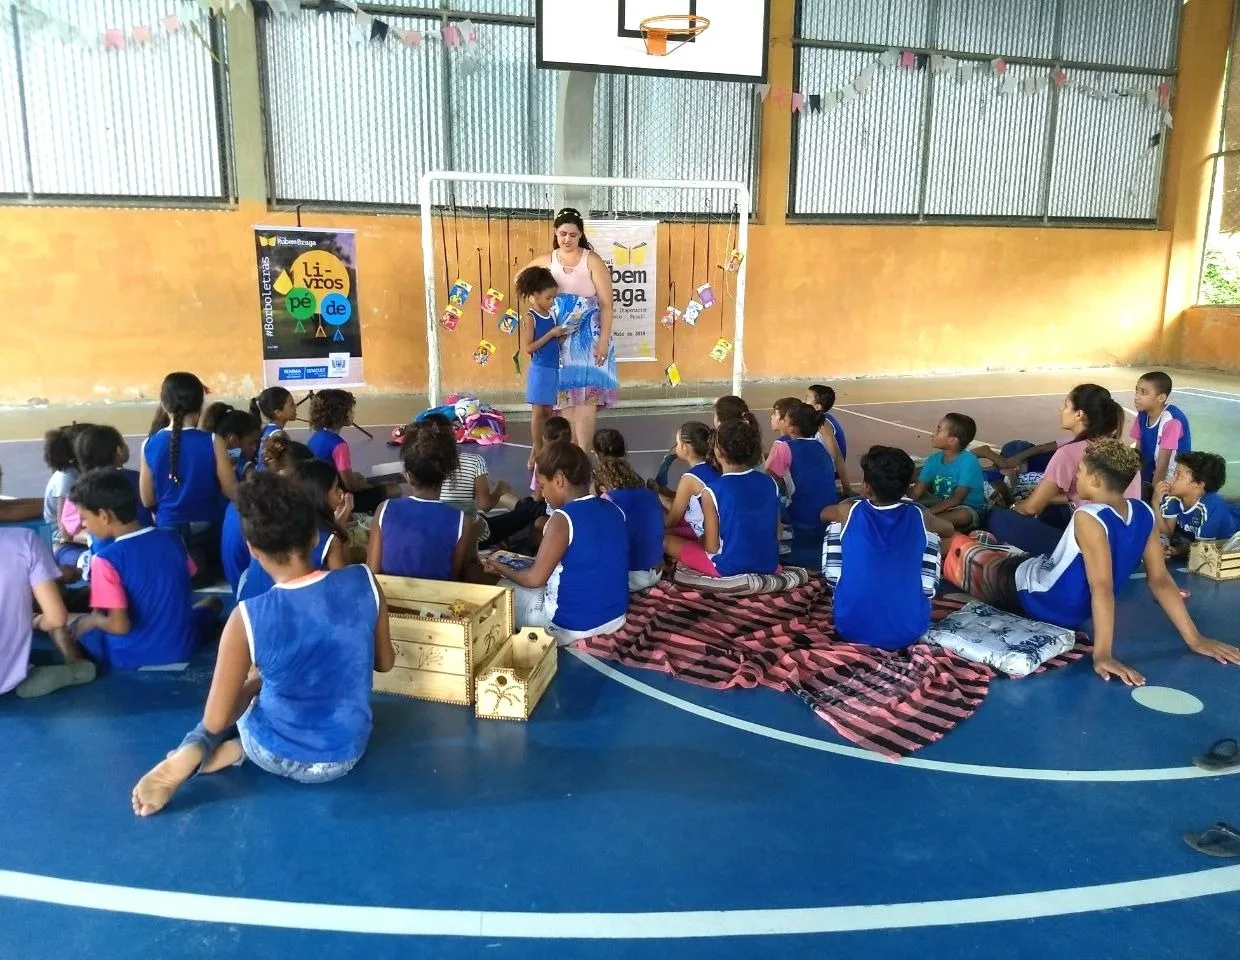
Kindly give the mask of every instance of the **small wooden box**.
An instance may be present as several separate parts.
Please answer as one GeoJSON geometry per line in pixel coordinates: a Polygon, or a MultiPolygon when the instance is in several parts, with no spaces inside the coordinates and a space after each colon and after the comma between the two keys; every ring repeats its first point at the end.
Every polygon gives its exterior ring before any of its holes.
{"type": "Polygon", "coordinates": [[[557,663],[557,648],[555,640],[543,630],[525,629],[512,636],[485,669],[480,671],[476,679],[475,716],[487,719],[528,720],[534,709],[556,673],[557,663]]]}
{"type": "Polygon", "coordinates": [[[391,637],[396,653],[396,665],[389,673],[374,673],[373,690],[427,700],[463,705],[473,703],[475,673],[489,662],[513,633],[514,612],[512,592],[503,588],[448,582],[382,576],[376,577],[387,598],[391,637]],[[453,605],[464,605],[466,609],[453,611],[453,605]]]}
{"type": "Polygon", "coordinates": [[[1188,567],[1189,572],[1198,574],[1214,580],[1228,580],[1240,578],[1240,551],[1223,552],[1222,546],[1229,545],[1226,541],[1217,540],[1213,541],[1195,541],[1190,548],[1188,567]]]}

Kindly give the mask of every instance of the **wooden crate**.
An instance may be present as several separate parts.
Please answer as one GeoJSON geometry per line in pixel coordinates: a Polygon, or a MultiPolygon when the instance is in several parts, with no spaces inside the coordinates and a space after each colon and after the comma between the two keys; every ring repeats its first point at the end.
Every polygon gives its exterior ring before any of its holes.
{"type": "Polygon", "coordinates": [[[512,636],[485,669],[480,671],[475,682],[475,716],[487,719],[528,720],[534,709],[556,673],[557,661],[557,648],[555,640],[543,630],[525,629],[512,636]]]}
{"type": "Polygon", "coordinates": [[[1224,552],[1221,547],[1228,545],[1223,541],[1207,541],[1194,542],[1190,548],[1188,570],[1214,580],[1228,580],[1240,578],[1240,551],[1224,552]]]}
{"type": "Polygon", "coordinates": [[[396,653],[396,665],[389,673],[374,673],[373,690],[439,702],[466,705],[473,703],[475,674],[501,649],[514,630],[513,593],[503,588],[459,583],[382,576],[376,577],[387,598],[391,637],[396,653]]]}

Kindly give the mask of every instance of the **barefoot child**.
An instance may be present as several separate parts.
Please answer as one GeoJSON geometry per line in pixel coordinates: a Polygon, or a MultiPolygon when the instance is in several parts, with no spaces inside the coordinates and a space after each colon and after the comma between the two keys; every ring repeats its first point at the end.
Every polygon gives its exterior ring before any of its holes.
{"type": "Polygon", "coordinates": [[[556,324],[550,313],[559,288],[554,276],[547,267],[532,266],[522,272],[516,280],[516,291],[529,305],[528,320],[520,325],[521,350],[530,356],[530,365],[527,373],[526,402],[531,405],[531,453],[528,465],[531,469],[542,447],[543,425],[552,414],[557,399],[561,349],[560,340],[568,333],[568,327],[556,324]]]}
{"type": "Polygon", "coordinates": [[[658,496],[636,472],[627,459],[624,437],[617,430],[605,428],[595,431],[593,445],[597,460],[594,476],[595,492],[616,504],[623,511],[628,539],[629,572],[628,580],[630,592],[646,590],[658,582],[662,575],[664,526],[664,513],[658,496]]]}
{"type": "Polygon", "coordinates": [[[263,771],[304,783],[324,783],[346,775],[364,754],[372,726],[370,699],[373,671],[390,671],[396,656],[389,636],[386,603],[374,577],[365,566],[351,566],[336,572],[315,571],[308,555],[317,538],[316,505],[288,479],[264,473],[247,481],[238,491],[238,504],[246,539],[277,586],[260,597],[240,603],[225,625],[203,719],[176,751],[141,778],[131,794],[134,813],[143,817],[161,811],[178,788],[196,773],[211,773],[249,759],[263,771]]]}
{"type": "Polygon", "coordinates": [[[413,496],[388,501],[380,507],[369,535],[367,564],[373,572],[394,576],[446,581],[459,581],[476,539],[473,525],[461,510],[439,499],[444,480],[457,468],[457,448],[454,440],[435,427],[424,423],[414,425],[405,436],[401,449],[403,465],[407,481],[413,489],[413,496]]]}
{"type": "Polygon", "coordinates": [[[486,572],[502,577],[501,586],[515,587],[516,622],[523,627],[544,627],[563,645],[624,627],[629,600],[627,536],[623,512],[613,503],[590,493],[591,471],[589,457],[576,445],[562,442],[545,447],[536,465],[545,500],[554,509],[544,528],[542,541],[531,568],[516,571],[490,556],[485,563],[486,572]]]}
{"type": "Polygon", "coordinates": [[[1129,685],[1143,685],[1143,675],[1114,658],[1115,597],[1143,562],[1149,590],[1191,651],[1224,663],[1240,663],[1240,649],[1201,636],[1189,615],[1177,586],[1166,569],[1163,549],[1149,504],[1124,495],[1140,471],[1140,456],[1135,450],[1112,438],[1084,445],[1075,486],[1083,500],[1052,554],[1029,557],[1010,548],[992,546],[959,534],[949,544],[944,561],[943,577],[985,603],[1026,617],[1075,630],[1092,617],[1094,671],[1108,681],[1113,675],[1129,685]]]}
{"type": "Polygon", "coordinates": [[[120,471],[110,468],[89,472],[76,483],[70,495],[95,543],[90,582],[90,604],[93,611],[75,621],[72,628],[78,642],[95,663],[121,670],[186,663],[205,640],[215,623],[216,607],[209,602],[193,606],[190,581],[192,562],[177,532],[157,527],[138,527],[137,498],[130,483],[120,471]]]}

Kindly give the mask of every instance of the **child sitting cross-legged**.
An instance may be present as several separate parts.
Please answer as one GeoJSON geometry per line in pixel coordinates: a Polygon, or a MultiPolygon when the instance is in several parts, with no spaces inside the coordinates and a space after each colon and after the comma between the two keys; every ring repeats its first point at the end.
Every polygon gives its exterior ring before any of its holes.
{"type": "Polygon", "coordinates": [[[1141,475],[1144,495],[1148,496],[1154,485],[1171,479],[1178,454],[1192,450],[1190,424],[1183,411],[1168,400],[1174,386],[1171,377],[1161,370],[1144,374],[1137,382],[1134,389],[1134,404],[1137,414],[1129,433],[1130,439],[1135,442],[1142,459],[1141,475]]]}
{"type": "Polygon", "coordinates": [[[716,577],[744,574],[774,574],[779,566],[779,534],[780,498],[775,480],[754,468],[761,458],[761,436],[755,425],[743,418],[722,423],[715,434],[715,456],[722,473],[706,487],[701,499],[703,518],[703,534],[700,542],[668,534],[665,539],[668,554],[696,572],[716,577]]]}
{"type": "Polygon", "coordinates": [[[1117,439],[1095,440],[1082,454],[1075,485],[1083,500],[1052,554],[1030,557],[1011,548],[997,547],[960,534],[947,545],[943,577],[984,602],[1010,612],[1075,630],[1092,617],[1095,672],[1108,681],[1113,675],[1131,686],[1145,683],[1141,674],[1113,657],[1116,593],[1128,584],[1131,574],[1144,562],[1147,586],[1191,651],[1225,663],[1240,663],[1240,649],[1202,636],[1189,616],[1178,588],[1168,572],[1152,509],[1140,499],[1125,499],[1125,491],[1140,472],[1140,455],[1117,439]]]}
{"type": "Polygon", "coordinates": [[[1159,529],[1163,535],[1173,537],[1169,555],[1181,555],[1187,551],[1189,540],[1224,540],[1234,536],[1240,523],[1236,508],[1226,502],[1218,492],[1226,481],[1226,461],[1217,454],[1193,451],[1180,454],[1175,464],[1174,473],[1170,481],[1163,480],[1157,484],[1151,504],[1159,514],[1159,529]]]}
{"type": "Polygon", "coordinates": [[[932,515],[941,515],[957,529],[966,530],[981,526],[986,508],[985,484],[981,465],[977,457],[968,449],[976,435],[976,424],[972,418],[958,413],[949,413],[939,422],[931,439],[935,452],[923,464],[917,483],[909,495],[929,508],[932,515]]]}
{"type": "Polygon", "coordinates": [[[595,431],[592,444],[598,460],[594,475],[595,491],[622,508],[628,537],[629,591],[641,591],[653,586],[661,578],[663,561],[664,515],[658,496],[636,472],[627,459],[624,437],[617,430],[606,428],[595,431]]]}
{"type": "Polygon", "coordinates": [[[473,524],[459,508],[439,500],[442,484],[459,465],[455,440],[432,424],[415,424],[405,435],[401,450],[406,479],[413,489],[413,496],[388,501],[380,507],[369,537],[367,563],[373,572],[395,576],[447,581],[460,579],[476,537],[473,524]]]}
{"type": "Polygon", "coordinates": [[[339,432],[353,423],[356,400],[351,392],[340,389],[325,389],[314,394],[311,399],[310,423],[312,430],[306,444],[317,458],[330,461],[340,473],[344,487],[354,496],[355,507],[359,513],[373,514],[383,501],[401,495],[397,484],[376,484],[353,469],[350,447],[339,432]]]}
{"type": "Polygon", "coordinates": [[[852,495],[846,464],[847,452],[847,439],[842,426],[836,417],[831,413],[836,401],[836,392],[830,385],[816,384],[809,386],[804,401],[824,416],[824,421],[819,430],[818,439],[832,456],[840,491],[846,498],[852,495]]]}
{"type": "Polygon", "coordinates": [[[90,582],[90,605],[93,612],[77,619],[71,626],[78,642],[94,662],[122,670],[185,663],[204,642],[215,623],[218,606],[212,599],[193,606],[190,582],[193,564],[177,531],[164,528],[140,527],[137,520],[138,499],[130,482],[121,471],[110,467],[82,475],[69,494],[94,542],[90,582]]]}
{"type": "Polygon", "coordinates": [[[492,556],[485,561],[486,572],[502,577],[501,586],[515,587],[516,620],[520,627],[544,627],[563,645],[620,629],[625,623],[629,599],[628,541],[623,512],[614,503],[590,493],[591,467],[587,455],[573,443],[561,442],[545,445],[535,464],[544,499],[554,509],[543,530],[541,545],[531,567],[522,570],[510,568],[492,556]]]}
{"type": "Polygon", "coordinates": [[[211,773],[248,760],[264,771],[302,783],[323,783],[345,776],[364,755],[372,726],[370,699],[373,671],[388,672],[395,662],[385,599],[370,570],[357,564],[332,573],[315,569],[309,554],[318,537],[316,503],[289,479],[263,472],[238,487],[237,502],[247,543],[277,586],[261,596],[240,602],[225,625],[202,720],[183,740],[180,747],[141,778],[132,791],[132,808],[139,817],[161,811],[181,785],[197,773],[211,773]]]}
{"type": "Polygon", "coordinates": [[[703,534],[701,496],[707,485],[720,476],[714,457],[714,434],[713,429],[698,421],[689,421],[680,426],[674,439],[672,452],[687,468],[680,478],[674,492],[664,491],[659,494],[666,510],[665,527],[674,535],[682,539],[698,539],[703,534]]]}
{"type": "MultiPolygon", "coordinates": [[[[823,519],[829,522],[821,555],[824,579],[833,587],[833,613],[836,630],[844,641],[887,649],[899,649],[919,641],[927,632],[941,567],[940,540],[935,519],[928,516],[922,507],[905,496],[916,470],[911,457],[901,449],[875,445],[861,458],[862,480],[865,499],[849,501],[823,509],[823,519]]],[[[949,535],[953,528],[940,519],[939,523],[949,535]]]]}

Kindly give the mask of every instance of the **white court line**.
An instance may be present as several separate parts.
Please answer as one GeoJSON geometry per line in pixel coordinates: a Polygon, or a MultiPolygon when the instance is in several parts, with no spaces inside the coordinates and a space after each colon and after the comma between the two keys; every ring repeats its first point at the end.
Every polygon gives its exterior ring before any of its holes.
{"type": "Polygon", "coordinates": [[[933,430],[926,430],[895,421],[877,417],[850,409],[849,407],[835,406],[834,410],[883,424],[919,433],[927,437],[933,434],[933,430]]]}
{"type": "Polygon", "coordinates": [[[628,913],[495,912],[478,910],[445,910],[329,904],[242,898],[147,889],[65,879],[0,870],[0,897],[117,913],[185,921],[313,931],[406,936],[446,936],[505,939],[571,939],[604,940],[673,939],[816,934],[933,927],[1035,919],[1154,905],[1240,891],[1240,866],[1226,866],[1182,874],[1090,886],[952,900],[804,908],[628,913]]]}
{"type": "MultiPolygon", "coordinates": [[[[628,455],[650,454],[665,454],[670,451],[666,448],[661,449],[647,450],[632,450],[628,451],[628,455]]],[[[528,450],[533,448],[529,445],[508,441],[502,441],[500,445],[505,446],[528,450]]]]}
{"type": "Polygon", "coordinates": [[[1008,779],[1060,782],[1145,782],[1198,779],[1240,773],[1240,768],[1222,772],[1205,771],[1193,766],[1185,767],[1118,770],[1078,770],[1032,769],[951,762],[911,757],[893,760],[861,748],[838,744],[788,732],[728,715],[663,692],[617,670],[589,655],[571,648],[564,648],[574,657],[604,675],[637,692],[685,712],[746,732],[778,741],[823,752],[884,764],[939,772],[1008,779]]]}
{"type": "Polygon", "coordinates": [[[1240,397],[1218,393],[1213,393],[1203,392],[1195,388],[1184,388],[1174,391],[1178,393],[1183,393],[1196,398],[1202,398],[1236,403],[1240,403],[1240,397]]]}
{"type": "Polygon", "coordinates": [[[851,407],[873,405],[916,404],[929,403],[951,403],[961,401],[974,401],[1036,398],[1053,396],[1060,397],[1065,396],[1066,390],[1049,393],[1036,393],[1009,395],[972,396],[918,399],[908,399],[881,401],[845,401],[846,406],[851,407]]]}

